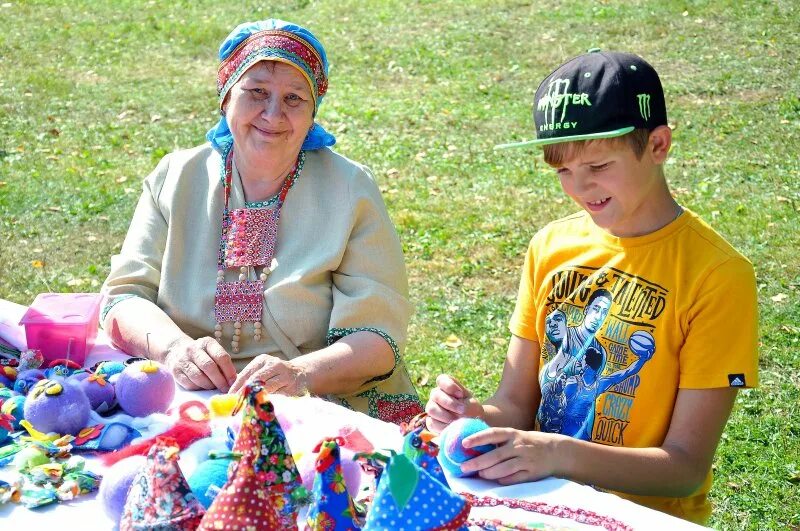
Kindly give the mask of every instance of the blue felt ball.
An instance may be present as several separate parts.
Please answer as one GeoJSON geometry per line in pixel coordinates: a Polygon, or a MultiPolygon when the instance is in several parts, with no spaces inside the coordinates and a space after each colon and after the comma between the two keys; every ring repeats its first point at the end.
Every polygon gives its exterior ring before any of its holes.
{"type": "Polygon", "coordinates": [[[483,420],[476,418],[461,418],[448,425],[440,435],[440,451],[438,457],[441,465],[451,474],[457,477],[464,477],[472,474],[466,474],[461,471],[460,464],[494,449],[496,445],[490,444],[469,448],[463,447],[463,440],[469,436],[490,428],[483,420]]]}
{"type": "Polygon", "coordinates": [[[95,370],[95,374],[103,374],[107,377],[111,377],[111,376],[122,372],[126,367],[125,363],[118,361],[105,361],[99,364],[95,370]]]}
{"type": "Polygon", "coordinates": [[[228,478],[228,468],[232,461],[231,459],[219,458],[221,459],[209,459],[200,463],[193,474],[187,480],[192,491],[200,502],[206,509],[210,506],[217,494],[225,484],[228,478]]]}
{"type": "Polygon", "coordinates": [[[17,395],[9,398],[4,401],[2,407],[0,407],[0,412],[12,415],[16,419],[12,422],[13,430],[18,431],[22,429],[21,422],[24,418],[24,412],[25,396],[17,395]]]}
{"type": "Polygon", "coordinates": [[[28,369],[26,370],[20,371],[14,384],[14,390],[22,395],[26,395],[33,386],[39,381],[46,378],[45,372],[39,369],[28,369]]]}
{"type": "Polygon", "coordinates": [[[13,396],[16,396],[17,394],[14,390],[6,387],[0,387],[0,400],[5,400],[13,396]]]}

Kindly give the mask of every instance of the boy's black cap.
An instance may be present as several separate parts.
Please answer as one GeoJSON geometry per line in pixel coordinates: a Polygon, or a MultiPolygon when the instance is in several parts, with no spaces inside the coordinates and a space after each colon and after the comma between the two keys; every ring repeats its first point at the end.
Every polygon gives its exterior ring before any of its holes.
{"type": "Polygon", "coordinates": [[[594,49],[587,53],[574,58],[557,68],[541,83],[534,98],[533,113],[537,138],[529,141],[498,145],[497,149],[621,136],[639,128],[650,130],[667,123],[667,117],[663,89],[658,75],[651,65],[636,55],[618,52],[604,52],[594,49]]]}

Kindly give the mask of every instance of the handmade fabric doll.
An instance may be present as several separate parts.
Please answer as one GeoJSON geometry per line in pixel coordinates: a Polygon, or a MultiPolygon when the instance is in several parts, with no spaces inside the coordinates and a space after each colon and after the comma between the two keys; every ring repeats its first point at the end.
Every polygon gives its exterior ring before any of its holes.
{"type": "Polygon", "coordinates": [[[274,408],[261,382],[256,381],[246,386],[238,409],[244,404],[242,425],[232,451],[240,457],[231,466],[228,481],[214,499],[200,525],[200,530],[238,530],[251,528],[261,530],[297,530],[297,506],[308,497],[308,492],[301,485],[301,480],[283,431],[274,414],[274,408]]]}
{"type": "Polygon", "coordinates": [[[414,463],[405,454],[396,454],[391,457],[378,485],[374,501],[368,513],[364,529],[371,530],[429,529],[459,531],[467,529],[465,525],[470,511],[470,504],[461,496],[453,492],[414,463]]]}
{"type": "Polygon", "coordinates": [[[167,529],[174,531],[195,531],[205,511],[191,490],[178,465],[179,448],[173,439],[161,436],[150,449],[145,467],[137,474],[129,490],[120,524],[120,531],[167,529]]]}
{"type": "Polygon", "coordinates": [[[319,452],[316,461],[316,474],[313,486],[313,502],[308,514],[307,521],[308,529],[312,531],[349,531],[361,528],[356,521],[357,515],[353,500],[347,488],[341,462],[339,441],[335,439],[329,439],[321,441],[315,450],[319,452]]]}

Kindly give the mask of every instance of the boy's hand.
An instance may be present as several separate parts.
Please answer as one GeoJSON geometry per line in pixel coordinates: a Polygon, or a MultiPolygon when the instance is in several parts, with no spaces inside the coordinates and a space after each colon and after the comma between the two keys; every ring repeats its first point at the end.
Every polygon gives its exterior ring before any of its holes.
{"type": "Polygon", "coordinates": [[[555,446],[561,435],[531,431],[523,431],[510,428],[491,428],[463,439],[464,447],[469,448],[487,444],[496,444],[498,448],[462,463],[461,468],[463,472],[477,472],[481,478],[492,480],[504,485],[538,480],[555,474],[557,469],[555,446]]]}
{"type": "Polygon", "coordinates": [[[482,405],[476,399],[472,398],[471,392],[459,382],[449,375],[442,374],[437,377],[436,386],[431,392],[425,410],[428,415],[426,419],[427,428],[434,433],[439,433],[449,424],[462,417],[481,417],[484,412],[482,405]]]}

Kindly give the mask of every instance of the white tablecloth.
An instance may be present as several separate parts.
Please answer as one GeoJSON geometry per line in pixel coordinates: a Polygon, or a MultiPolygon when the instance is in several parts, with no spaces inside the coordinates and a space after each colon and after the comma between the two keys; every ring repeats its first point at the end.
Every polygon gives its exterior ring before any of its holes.
{"type": "MultiPolygon", "coordinates": [[[[606,494],[570,481],[554,478],[504,487],[482,479],[447,477],[456,492],[469,492],[478,496],[492,496],[502,498],[512,498],[585,509],[604,516],[609,516],[636,529],[657,530],[681,530],[704,529],[699,526],[635,504],[611,494],[606,494]]],[[[115,523],[106,516],[94,494],[79,497],[73,502],[55,504],[33,510],[14,504],[0,505],[0,529],[34,531],[53,529],[108,530],[115,528],[115,523]]],[[[335,414],[344,422],[357,425],[376,448],[400,450],[403,440],[397,427],[331,404],[331,408],[339,408],[335,414]]],[[[534,521],[548,522],[584,529],[598,529],[540,515],[523,514],[520,509],[497,507],[474,509],[472,515],[484,518],[494,518],[509,522],[534,521]]],[[[26,308],[0,299],[0,337],[20,347],[24,347],[24,334],[17,324],[26,308]]],[[[98,361],[125,358],[124,354],[110,347],[107,339],[101,330],[94,348],[86,359],[86,366],[91,366],[98,361]]],[[[207,399],[213,392],[190,392],[179,390],[174,403],[179,404],[191,399],[207,399]]],[[[88,458],[87,468],[102,475],[104,466],[98,459],[88,458]]],[[[0,470],[0,478],[7,481],[17,473],[11,465],[0,470]]],[[[191,476],[193,462],[182,458],[180,464],[185,476],[191,476]]],[[[281,402],[292,400],[281,397],[274,397],[277,409],[281,402]]],[[[291,447],[293,443],[290,430],[287,436],[291,447]]]]}

